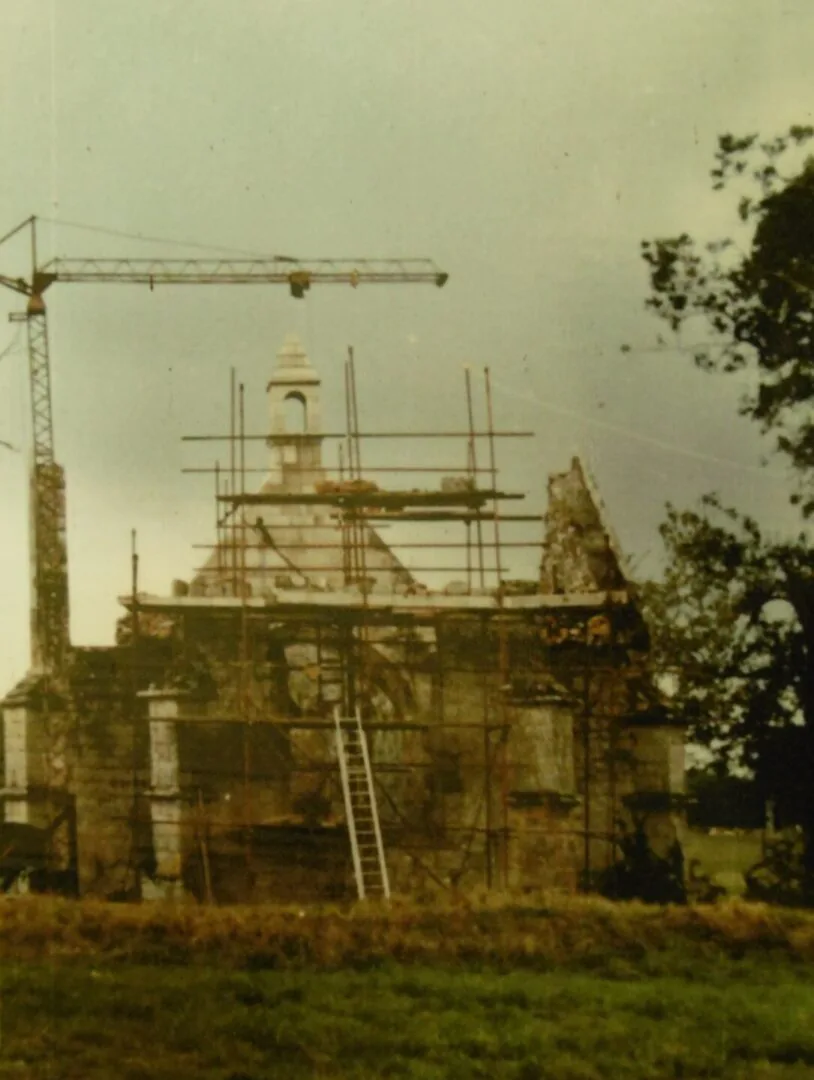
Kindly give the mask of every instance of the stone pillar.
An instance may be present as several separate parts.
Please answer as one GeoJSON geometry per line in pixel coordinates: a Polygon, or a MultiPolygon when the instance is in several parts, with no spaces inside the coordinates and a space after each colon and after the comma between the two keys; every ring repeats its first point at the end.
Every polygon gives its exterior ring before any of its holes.
{"type": "Polygon", "coordinates": [[[575,840],[580,801],[576,794],[573,704],[565,697],[552,691],[538,690],[509,697],[510,732],[507,789],[511,844],[507,859],[508,885],[515,889],[555,888],[574,891],[578,884],[579,854],[575,840]]]}
{"type": "Polygon", "coordinates": [[[659,712],[628,718],[628,724],[624,734],[624,743],[634,759],[633,778],[634,789],[623,801],[642,821],[651,848],[659,857],[669,857],[676,844],[680,845],[684,837],[686,800],[685,791],[685,732],[683,726],[671,723],[659,712]]]}
{"type": "MultiPolygon", "coordinates": [[[[37,823],[30,820],[37,815],[31,804],[32,785],[43,782],[32,767],[32,743],[36,743],[33,727],[38,715],[38,700],[36,694],[38,679],[28,675],[2,702],[4,775],[3,780],[3,819],[5,823],[30,825],[37,823]]],[[[28,874],[21,874],[12,887],[13,893],[24,894],[29,892],[28,874]]]]}
{"type": "Polygon", "coordinates": [[[142,879],[142,892],[145,899],[179,898],[183,895],[182,868],[183,857],[182,810],[177,726],[176,722],[190,703],[189,695],[173,689],[151,690],[140,692],[139,697],[147,702],[150,737],[150,760],[151,782],[147,794],[149,798],[156,869],[154,879],[142,879]]]}
{"type": "Polygon", "coordinates": [[[62,873],[76,870],[77,850],[73,798],[70,779],[70,750],[69,710],[65,698],[54,690],[55,681],[33,671],[2,701],[4,766],[3,771],[3,820],[10,824],[26,824],[45,831],[48,869],[62,873]]]}
{"type": "Polygon", "coordinates": [[[563,697],[552,692],[509,702],[511,721],[509,788],[511,793],[573,795],[576,790],[574,767],[573,722],[573,706],[563,697]]]}
{"type": "Polygon", "coordinates": [[[28,767],[28,736],[29,710],[24,704],[6,704],[3,709],[4,788],[4,818],[6,822],[29,823],[28,787],[29,778],[28,767]]]}

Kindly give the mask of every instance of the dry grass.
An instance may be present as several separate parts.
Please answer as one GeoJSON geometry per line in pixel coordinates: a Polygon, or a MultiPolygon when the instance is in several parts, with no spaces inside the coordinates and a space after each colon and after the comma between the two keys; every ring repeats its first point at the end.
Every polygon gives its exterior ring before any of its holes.
{"type": "Polygon", "coordinates": [[[735,959],[771,955],[784,960],[814,960],[814,914],[734,901],[709,906],[656,908],[640,904],[617,904],[593,898],[547,898],[512,900],[438,901],[426,906],[395,900],[387,907],[360,905],[353,908],[286,908],[266,906],[211,908],[182,904],[113,905],[102,902],[19,897],[0,902],[0,959],[33,960],[91,956],[124,962],[179,964],[198,962],[246,968],[359,967],[389,961],[410,964],[462,964],[534,969],[563,964],[591,968],[609,961],[624,960],[660,970],[716,957],[735,959]]]}

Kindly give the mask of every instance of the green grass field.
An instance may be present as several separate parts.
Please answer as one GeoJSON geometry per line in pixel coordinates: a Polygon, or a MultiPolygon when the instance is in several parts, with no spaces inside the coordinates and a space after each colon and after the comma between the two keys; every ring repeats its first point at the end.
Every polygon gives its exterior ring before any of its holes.
{"type": "Polygon", "coordinates": [[[390,966],[366,971],[236,972],[205,968],[63,964],[8,966],[3,971],[1,1076],[140,1080],[187,1077],[215,1080],[259,1080],[266,1077],[326,1077],[495,1078],[584,1080],[601,1077],[638,1078],[701,1077],[784,1078],[814,1076],[814,978],[807,972],[756,966],[698,970],[697,976],[651,976],[624,965],[592,973],[565,970],[504,973],[463,968],[390,966]]]}
{"type": "Polygon", "coordinates": [[[460,906],[303,912],[266,909],[177,910],[29,901],[0,904],[0,1077],[150,1080],[254,1080],[321,1077],[492,1078],[569,1080],[722,1077],[777,1080],[814,1076],[814,916],[736,904],[702,909],[662,909],[561,899],[543,904],[460,906]]]}
{"type": "Polygon", "coordinates": [[[712,835],[700,830],[688,830],[682,841],[686,865],[696,858],[701,869],[715,881],[725,887],[730,894],[739,895],[745,890],[745,873],[761,861],[764,855],[763,838],[759,830],[745,831],[739,835],[727,834],[712,835]]]}

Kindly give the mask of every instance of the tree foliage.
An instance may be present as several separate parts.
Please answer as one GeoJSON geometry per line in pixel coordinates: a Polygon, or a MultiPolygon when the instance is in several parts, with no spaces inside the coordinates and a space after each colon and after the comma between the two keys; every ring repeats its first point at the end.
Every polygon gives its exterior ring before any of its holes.
{"type": "MultiPolygon", "coordinates": [[[[665,580],[644,590],[654,641],[653,665],[671,678],[673,708],[687,722],[690,738],[710,750],[721,773],[742,770],[753,777],[760,796],[774,801],[780,818],[803,826],[805,899],[814,904],[814,552],[804,528],[796,538],[779,542],[768,537],[754,520],[722,505],[717,496],[707,496],[697,510],[670,508],[661,530],[667,554],[665,580]]],[[[647,307],[681,339],[701,370],[738,374],[749,389],[742,400],[741,411],[770,433],[795,470],[799,486],[793,498],[806,518],[814,515],[814,159],[803,156],[814,128],[795,125],[778,138],[720,136],[712,174],[713,188],[731,195],[735,212],[732,236],[702,243],[688,234],[643,242],[642,253],[651,279],[647,307]]]]}
{"type": "MultiPolygon", "coordinates": [[[[814,127],[792,126],[786,135],[763,142],[756,136],[721,135],[712,172],[713,188],[737,193],[735,236],[702,243],[685,233],[677,237],[644,241],[641,250],[649,271],[651,291],[646,305],[674,331],[685,337],[698,367],[728,373],[750,371],[754,388],[743,400],[742,410],[776,438],[776,444],[806,480],[814,468],[814,250],[814,159],[801,160],[803,146],[814,136],[814,127]]],[[[807,514],[814,514],[814,499],[804,490],[797,496],[807,514]]]]}
{"type": "Polygon", "coordinates": [[[647,586],[643,594],[652,631],[654,670],[670,678],[672,708],[687,723],[690,740],[709,749],[722,770],[745,770],[754,777],[760,797],[774,801],[781,819],[802,825],[808,838],[805,864],[810,873],[810,898],[814,900],[814,554],[801,535],[796,542],[780,543],[768,541],[755,521],[721,505],[715,496],[707,496],[699,510],[669,510],[661,531],[668,559],[663,582],[647,586]]]}
{"type": "Polygon", "coordinates": [[[766,822],[766,806],[757,783],[752,777],[730,773],[716,761],[704,767],[688,768],[686,779],[688,794],[692,800],[687,810],[687,823],[692,827],[704,829],[714,827],[722,827],[728,829],[762,829],[766,822]]]}

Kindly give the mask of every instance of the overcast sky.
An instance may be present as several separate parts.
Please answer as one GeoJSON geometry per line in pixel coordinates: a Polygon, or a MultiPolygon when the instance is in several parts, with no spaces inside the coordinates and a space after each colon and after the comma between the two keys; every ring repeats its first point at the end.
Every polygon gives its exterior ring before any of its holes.
{"type": "MultiPolygon", "coordinates": [[[[128,589],[130,528],[138,529],[144,588],[163,592],[202,558],[190,545],[212,539],[210,484],[179,469],[213,460],[179,441],[182,434],[225,429],[229,365],[245,383],[250,429],[265,430],[264,382],[286,332],[297,330],[324,377],[326,426],[342,424],[341,362],[348,343],[357,349],[362,427],[460,427],[465,421],[462,366],[491,366],[499,426],[537,430],[536,440],[501,447],[504,484],[527,490],[534,510],[542,507],[547,472],[564,468],[576,449],[589,459],[624,547],[642,569],[656,565],[664,501],[686,504],[712,488],[779,530],[793,526],[781,465],[758,468],[765,447],[749,422],[737,418],[738,382],[695,372],[684,354],[643,352],[660,330],[643,312],[646,278],[638,254],[640,239],[683,231],[726,232],[731,220],[726,198],[710,193],[708,174],[717,133],[774,132],[811,119],[814,6],[806,0],[508,0],[501,4],[451,0],[8,0],[0,5],[0,235],[32,213],[60,223],[41,226],[42,256],[202,254],[162,242],[166,238],[260,254],[331,255],[429,255],[451,275],[445,290],[416,287],[316,290],[302,303],[273,287],[155,290],[107,285],[61,285],[49,295],[57,456],[67,469],[73,636],[79,644],[111,641],[118,594],[128,589]],[[69,222],[162,239],[145,243],[76,228],[69,222]]],[[[27,668],[27,496],[28,394],[23,339],[5,320],[21,298],[0,295],[0,365],[0,435],[23,452],[0,451],[0,685],[5,686],[27,668]]],[[[0,273],[25,272],[24,247],[0,248],[0,273]]]]}

